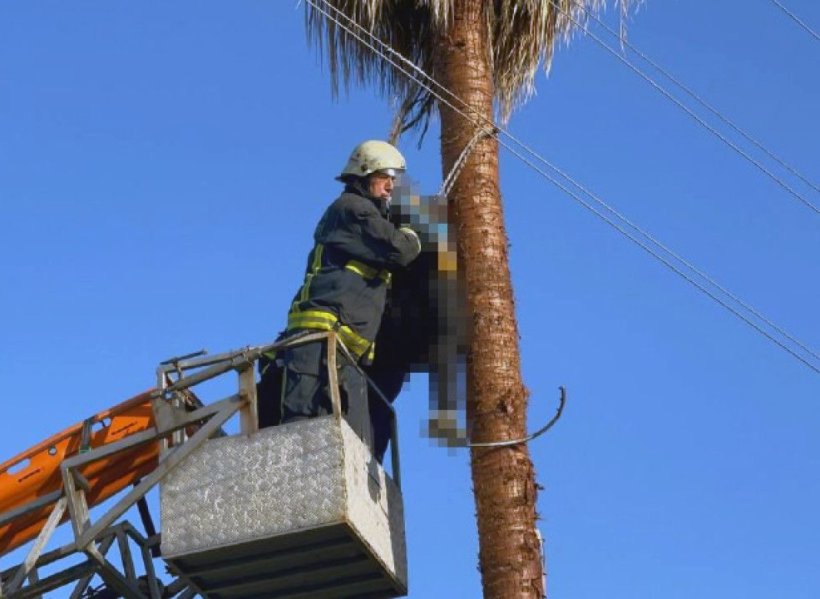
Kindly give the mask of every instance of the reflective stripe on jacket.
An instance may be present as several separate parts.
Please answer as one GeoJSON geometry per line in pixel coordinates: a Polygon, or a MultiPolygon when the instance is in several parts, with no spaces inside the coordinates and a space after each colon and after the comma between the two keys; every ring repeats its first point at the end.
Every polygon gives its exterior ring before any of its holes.
{"type": "Polygon", "coordinates": [[[373,200],[364,197],[348,187],[342,195],[329,206],[319,223],[314,234],[315,246],[309,255],[304,283],[294,298],[288,318],[288,330],[304,329],[337,330],[342,341],[358,357],[372,353],[373,345],[380,324],[392,268],[407,266],[419,253],[421,248],[418,236],[409,228],[397,228],[387,220],[385,210],[373,200]]]}

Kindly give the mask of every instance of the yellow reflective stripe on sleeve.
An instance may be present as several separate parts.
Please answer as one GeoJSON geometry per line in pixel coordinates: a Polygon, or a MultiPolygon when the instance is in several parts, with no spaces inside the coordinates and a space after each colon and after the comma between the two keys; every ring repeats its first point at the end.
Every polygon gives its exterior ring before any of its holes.
{"type": "Polygon", "coordinates": [[[356,260],[350,260],[345,266],[346,269],[354,272],[366,279],[372,279],[379,273],[376,269],[356,260]]]}
{"type": "Polygon", "coordinates": [[[357,260],[351,260],[346,263],[345,268],[360,275],[367,280],[371,280],[377,277],[386,283],[390,282],[392,275],[389,270],[385,269],[379,270],[364,263],[357,260]]]}

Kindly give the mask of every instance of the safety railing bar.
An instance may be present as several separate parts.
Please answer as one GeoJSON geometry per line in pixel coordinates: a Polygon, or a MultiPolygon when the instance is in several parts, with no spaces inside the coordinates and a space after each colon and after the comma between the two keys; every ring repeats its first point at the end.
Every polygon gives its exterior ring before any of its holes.
{"type": "MultiPolygon", "coordinates": [[[[169,372],[200,367],[209,363],[212,367],[173,382],[162,390],[154,392],[155,396],[170,393],[188,388],[232,370],[236,370],[259,359],[263,354],[319,340],[327,341],[333,332],[317,331],[305,331],[287,338],[281,341],[260,346],[253,346],[205,358],[199,358],[161,366],[158,372],[169,372]]],[[[364,372],[343,342],[336,335],[336,342],[350,362],[365,379],[369,387],[373,389],[384,405],[391,412],[391,418],[395,418],[395,411],[391,403],[371,378],[364,372]]]]}
{"type": "Polygon", "coordinates": [[[340,339],[336,342],[350,362],[365,379],[367,383],[377,394],[386,407],[393,413],[395,412],[392,404],[371,378],[367,375],[358,363],[349,350],[340,339]]]}
{"type": "Polygon", "coordinates": [[[391,455],[392,477],[398,488],[401,489],[401,472],[399,446],[398,421],[393,411],[391,414],[391,437],[390,441],[391,445],[391,455]]]}
{"type": "Polygon", "coordinates": [[[329,334],[326,339],[327,345],[327,357],[328,385],[330,390],[332,409],[334,416],[338,419],[342,419],[342,409],[341,400],[338,377],[338,368],[336,358],[336,354],[337,344],[341,346],[342,342],[333,334],[329,334]]]}
{"type": "Polygon", "coordinates": [[[157,371],[163,373],[176,373],[196,368],[200,368],[224,362],[228,362],[237,356],[242,355],[246,348],[215,354],[200,358],[195,358],[169,363],[163,363],[158,367],[157,371]]]}
{"type": "MultiPolygon", "coordinates": [[[[392,478],[400,489],[401,485],[400,462],[398,448],[398,423],[394,407],[374,381],[365,373],[341,339],[337,339],[337,344],[349,361],[364,378],[370,388],[372,388],[388,410],[390,415],[391,429],[391,464],[393,469],[392,478]]],[[[366,410],[369,415],[369,406],[370,398],[368,393],[366,399],[366,410]]]]}
{"type": "Polygon", "coordinates": [[[310,332],[289,338],[280,342],[259,346],[250,346],[241,350],[230,352],[230,357],[217,364],[176,381],[162,390],[158,390],[153,393],[154,397],[188,388],[232,370],[235,370],[255,361],[264,354],[268,352],[317,340],[327,338],[328,332],[310,332]]]}

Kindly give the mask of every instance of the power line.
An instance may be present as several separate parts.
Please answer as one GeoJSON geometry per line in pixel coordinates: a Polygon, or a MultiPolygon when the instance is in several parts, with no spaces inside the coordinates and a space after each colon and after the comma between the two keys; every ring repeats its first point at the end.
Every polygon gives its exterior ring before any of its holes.
{"type": "Polygon", "coordinates": [[[816,191],[820,193],[820,188],[796,169],[768,149],[760,142],[707,102],[689,87],[651,58],[632,44],[604,22],[582,4],[581,7],[584,12],[612,35],[618,38],[622,44],[666,77],[691,97],[752,144],[762,151],[788,171],[816,191]]]}
{"type": "MultiPolygon", "coordinates": [[[[819,215],[820,209],[793,189],[753,157],[736,145],[672,95],[664,88],[632,63],[623,57],[594,34],[586,31],[595,41],[659,91],[663,95],[684,111],[697,122],[740,155],[755,166],[789,193],[819,215]]],[[[438,87],[447,93],[451,93],[431,78],[425,72],[370,32],[362,27],[354,20],[331,4],[326,0],[319,0],[366,35],[372,38],[388,51],[409,67],[431,81],[438,87]]],[[[814,184],[749,136],[737,128],[740,132],[786,168],[791,171],[813,188],[819,190],[814,184]]],[[[583,27],[572,15],[556,5],[576,26],[583,27]]],[[[727,118],[721,115],[722,118],[731,123],[727,118]]],[[[347,28],[343,27],[348,33],[352,33],[347,28]]],[[[525,147],[520,141],[513,140],[525,147]]],[[[678,83],[682,87],[686,88],[682,83],[678,83]]],[[[309,3],[315,7],[315,2],[309,3]]],[[[692,91],[688,92],[697,97],[692,91]]],[[[663,71],[659,65],[656,67],[663,71]]],[[[671,75],[667,74],[670,78],[674,79],[671,75]]],[[[489,124],[495,128],[494,123],[489,124]]],[[[365,42],[357,37],[360,42],[365,42]]],[[[705,101],[700,100],[706,105],[705,101]]]]}
{"type": "Polygon", "coordinates": [[[812,28],[799,18],[791,11],[781,3],[777,0],[769,0],[784,12],[788,16],[801,27],[805,30],[811,35],[816,39],[814,40],[820,41],[820,37],[812,28]]]}
{"type": "MultiPolygon", "coordinates": [[[[707,275],[673,252],[606,203],[504,129],[479,116],[479,121],[454,105],[424,82],[341,22],[335,17],[316,4],[316,0],[305,1],[350,35],[458,114],[477,127],[490,126],[500,134],[508,138],[529,154],[562,176],[623,222],[643,235],[647,240],[685,265],[769,326],[816,358],[819,355],[767,319],[747,304],[726,290],[707,275]]],[[[688,275],[635,236],[601,212],[503,140],[499,138],[499,143],[528,166],[540,174],[557,187],[663,264],[751,327],[814,371],[820,374],[820,369],[711,291],[688,275]]],[[[325,0],[318,0],[356,27],[427,80],[464,106],[469,107],[464,101],[421,69],[325,0]]]]}
{"type": "MultiPolygon", "coordinates": [[[[820,209],[804,197],[761,163],[717,130],[670,93],[652,78],[643,72],[628,59],[609,46],[595,34],[586,29],[586,34],[605,50],[650,84],[659,92],[685,112],[699,124],[721,140],[737,153],[755,166],[790,194],[820,216],[820,209]]],[[[558,7],[579,29],[584,27],[571,14],[558,7]]]]}
{"type": "MultiPolygon", "coordinates": [[[[795,351],[779,340],[732,306],[663,257],[646,244],[613,221],[543,170],[516,151],[500,141],[505,147],[526,164],[598,217],[618,231],[665,266],[680,276],[689,283],[715,301],[727,310],[817,373],[820,374],[820,369],[795,351]]],[[[812,355],[816,356],[817,354],[809,350],[812,355]]]]}
{"type": "Polygon", "coordinates": [[[630,227],[652,243],[695,273],[753,315],[819,361],[820,355],[770,320],[753,307],[727,289],[705,272],[697,267],[679,254],[660,241],[649,232],[635,223],[615,208],[607,203],[599,196],[557,166],[542,157],[522,143],[518,142],[520,146],[527,150],[530,154],[535,156],[541,161],[613,215],[619,220],[630,227]]]}
{"type": "MultiPolygon", "coordinates": [[[[707,275],[682,258],[632,222],[532,149],[505,130],[490,123],[498,132],[508,137],[527,152],[562,176],[622,221],[643,235],[651,242],[678,260],[774,329],[816,358],[817,354],[766,318],[753,308],[732,294],[707,275]]],[[[503,141],[499,139],[499,143],[532,168],[547,178],[565,192],[674,271],[716,301],[805,364],[817,372],[817,369],[800,356],[771,336],[754,323],[716,297],[621,228],[589,205],[563,185],[556,181],[503,141]]],[[[323,10],[319,9],[312,0],[307,1],[368,48],[432,94],[440,101],[472,123],[477,126],[475,118],[468,115],[443,97],[372,45],[323,10]]],[[[331,5],[325,0],[320,0],[366,35],[421,75],[464,106],[469,107],[464,101],[417,66],[361,26],[352,19],[331,5]]],[[[486,123],[490,122],[482,118],[486,123]]]]}

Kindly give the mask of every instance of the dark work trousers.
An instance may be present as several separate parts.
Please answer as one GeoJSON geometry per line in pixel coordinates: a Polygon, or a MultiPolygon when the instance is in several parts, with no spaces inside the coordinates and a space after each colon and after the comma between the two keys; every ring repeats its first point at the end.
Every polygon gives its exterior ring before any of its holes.
{"type": "MultiPolygon", "coordinates": [[[[270,369],[265,371],[260,385],[265,385],[265,376],[273,376],[272,369],[279,365],[281,381],[280,397],[278,403],[279,413],[273,418],[278,423],[286,423],[332,413],[332,406],[327,365],[327,345],[321,340],[291,347],[277,353],[276,364],[270,364],[270,369]]],[[[363,376],[340,350],[336,355],[337,372],[343,415],[353,430],[371,447],[373,438],[367,404],[367,383],[363,376]]]]}

